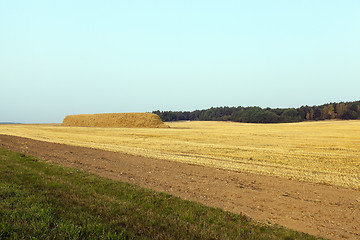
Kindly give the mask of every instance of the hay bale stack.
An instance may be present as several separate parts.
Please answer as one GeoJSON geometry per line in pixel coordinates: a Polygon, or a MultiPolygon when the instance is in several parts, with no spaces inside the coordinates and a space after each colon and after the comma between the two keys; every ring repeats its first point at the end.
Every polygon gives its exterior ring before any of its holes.
{"type": "Polygon", "coordinates": [[[158,115],[150,113],[106,113],[102,114],[90,114],[70,115],[66,116],[63,121],[62,126],[69,126],[92,127],[114,127],[137,128],[168,128],[169,126],[165,125],[162,121],[158,115]]]}

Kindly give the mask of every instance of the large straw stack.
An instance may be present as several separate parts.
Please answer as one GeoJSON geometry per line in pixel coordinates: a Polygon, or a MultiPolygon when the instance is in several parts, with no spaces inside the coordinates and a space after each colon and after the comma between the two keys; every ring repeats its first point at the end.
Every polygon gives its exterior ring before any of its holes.
{"type": "Polygon", "coordinates": [[[168,126],[164,124],[158,115],[150,113],[105,113],[103,114],[90,114],[70,115],[66,116],[63,121],[62,125],[65,126],[95,127],[115,127],[138,128],[167,128],[168,126]]]}

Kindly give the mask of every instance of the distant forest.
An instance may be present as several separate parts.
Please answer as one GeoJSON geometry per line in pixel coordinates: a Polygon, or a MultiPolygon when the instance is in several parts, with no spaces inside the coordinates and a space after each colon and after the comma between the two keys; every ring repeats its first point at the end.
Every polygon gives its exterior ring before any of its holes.
{"type": "Polygon", "coordinates": [[[250,107],[213,107],[209,109],[190,111],[152,111],[156,114],[165,122],[172,121],[192,120],[190,121],[229,121],[251,123],[280,123],[297,122],[313,120],[340,119],[348,120],[351,119],[360,119],[360,101],[353,102],[349,102],[331,103],[318,106],[302,106],[298,108],[278,108],[274,109],[270,108],[250,107]]]}

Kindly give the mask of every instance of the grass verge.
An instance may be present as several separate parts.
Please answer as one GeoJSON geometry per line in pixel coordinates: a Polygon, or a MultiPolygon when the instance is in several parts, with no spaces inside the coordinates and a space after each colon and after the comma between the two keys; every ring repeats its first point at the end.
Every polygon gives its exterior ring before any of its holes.
{"type": "Polygon", "coordinates": [[[12,152],[0,148],[0,239],[165,239],[318,239],[312,236],[294,231],[278,226],[259,224],[244,216],[205,206],[201,204],[183,200],[165,193],[159,193],[130,184],[111,180],[77,170],[47,163],[37,158],[12,152]]]}

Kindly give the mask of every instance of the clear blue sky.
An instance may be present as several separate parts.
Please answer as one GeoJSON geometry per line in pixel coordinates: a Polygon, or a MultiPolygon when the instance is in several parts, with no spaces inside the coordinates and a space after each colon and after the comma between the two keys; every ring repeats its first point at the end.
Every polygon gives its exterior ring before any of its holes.
{"type": "Polygon", "coordinates": [[[360,0],[305,0],[301,1],[271,0],[240,1],[184,0],[179,1],[159,0],[98,1],[84,0],[0,0],[0,121],[10,121],[30,123],[60,122],[69,114],[113,112],[141,112],[157,110],[193,110],[221,106],[299,107],[303,105],[316,105],[331,102],[360,100],[360,0]]]}

